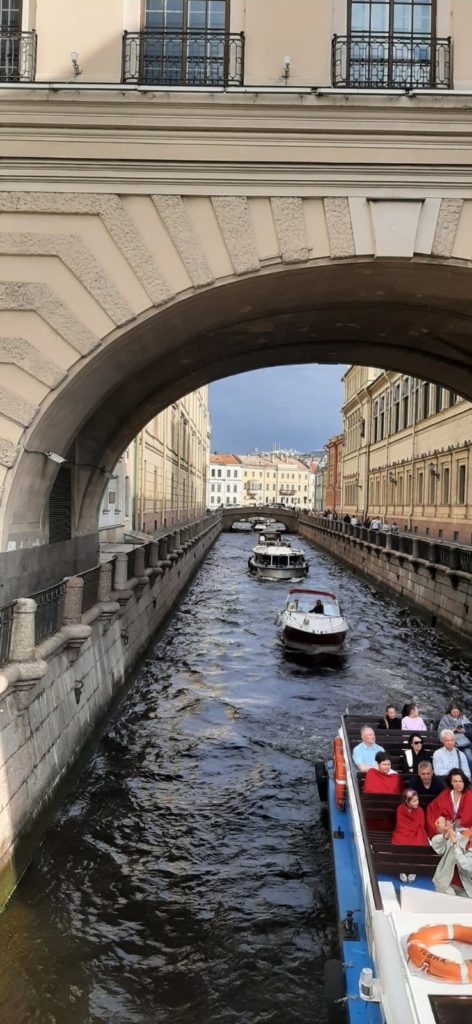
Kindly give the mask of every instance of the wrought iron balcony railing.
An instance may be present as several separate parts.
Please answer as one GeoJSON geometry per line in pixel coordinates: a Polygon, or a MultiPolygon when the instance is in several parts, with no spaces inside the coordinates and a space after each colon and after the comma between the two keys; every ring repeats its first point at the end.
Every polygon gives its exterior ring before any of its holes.
{"type": "Polygon", "coordinates": [[[225,87],[242,85],[244,77],[244,33],[230,34],[214,30],[162,31],[123,32],[122,82],[144,85],[203,87],[225,87]]]}
{"type": "Polygon", "coordinates": [[[23,32],[6,28],[0,28],[0,82],[34,82],[36,66],[36,47],[37,37],[34,31],[23,32]]]}
{"type": "Polygon", "coordinates": [[[334,35],[332,43],[332,84],[336,87],[367,89],[448,89],[452,87],[451,38],[434,38],[428,35],[357,32],[347,36],[334,35]]]}

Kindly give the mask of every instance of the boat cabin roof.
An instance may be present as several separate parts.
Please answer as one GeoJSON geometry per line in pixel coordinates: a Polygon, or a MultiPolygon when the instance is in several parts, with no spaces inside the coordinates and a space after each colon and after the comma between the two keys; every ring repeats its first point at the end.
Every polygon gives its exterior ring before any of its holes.
{"type": "Polygon", "coordinates": [[[295,594],[299,594],[314,595],[318,597],[326,597],[330,599],[335,601],[337,600],[336,596],[332,593],[314,589],[308,588],[299,588],[295,587],[289,589],[288,594],[290,595],[295,594]]]}

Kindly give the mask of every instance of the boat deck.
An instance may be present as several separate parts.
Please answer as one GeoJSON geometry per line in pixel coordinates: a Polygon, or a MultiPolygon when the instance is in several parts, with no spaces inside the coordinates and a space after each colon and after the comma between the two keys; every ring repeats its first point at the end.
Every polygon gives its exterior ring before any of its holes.
{"type": "MultiPolygon", "coordinates": [[[[341,954],[345,969],[349,1024],[382,1024],[463,1024],[472,1018],[472,984],[455,984],[443,981],[416,969],[407,958],[406,939],[423,925],[459,923],[472,927],[472,906],[466,898],[439,894],[434,889],[432,878],[439,859],[431,847],[404,847],[391,845],[391,834],[400,797],[362,794],[362,778],[357,772],[351,758],[352,747],[359,741],[360,728],[367,723],[374,726],[378,742],[391,755],[393,767],[398,769],[404,741],[411,733],[380,731],[364,716],[343,716],[342,735],[347,765],[347,805],[345,810],[336,809],[333,774],[329,772],[328,798],[339,917],[341,954]],[[359,998],[359,971],[368,966],[380,977],[381,1002],[366,1002],[359,998]],[[349,910],[354,911],[354,920],[358,926],[355,937],[349,936],[342,924],[349,910]],[[374,950],[375,968],[369,950],[374,950]]],[[[456,944],[431,948],[441,956],[457,960],[470,958],[471,946],[456,944]]],[[[424,734],[430,752],[438,746],[436,731],[424,734]]],[[[424,808],[431,797],[423,796],[420,802],[424,808]]]]}

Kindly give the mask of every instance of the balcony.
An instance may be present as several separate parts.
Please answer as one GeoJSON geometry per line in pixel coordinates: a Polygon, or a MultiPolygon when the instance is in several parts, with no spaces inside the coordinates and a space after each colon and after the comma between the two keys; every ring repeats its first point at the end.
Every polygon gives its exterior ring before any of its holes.
{"type": "Polygon", "coordinates": [[[34,81],[36,65],[36,33],[32,31],[23,32],[6,28],[0,28],[0,82],[30,82],[34,81]]]}
{"type": "Polygon", "coordinates": [[[400,90],[451,89],[452,83],[451,38],[433,38],[429,35],[377,34],[359,32],[346,36],[334,35],[332,43],[332,83],[334,87],[366,89],[396,89],[400,90]]]}
{"type": "Polygon", "coordinates": [[[200,87],[205,88],[239,86],[243,84],[244,74],[244,33],[230,34],[213,30],[201,31],[196,30],[180,31],[149,31],[140,32],[125,32],[123,36],[122,77],[124,83],[131,84],[177,87],[200,87]]]}

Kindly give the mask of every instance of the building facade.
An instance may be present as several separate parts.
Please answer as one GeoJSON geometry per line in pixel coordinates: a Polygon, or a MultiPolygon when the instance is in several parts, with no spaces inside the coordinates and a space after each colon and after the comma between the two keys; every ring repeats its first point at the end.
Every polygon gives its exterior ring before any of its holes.
{"type": "Polygon", "coordinates": [[[313,469],[294,455],[278,451],[263,454],[241,455],[210,455],[209,474],[208,507],[212,509],[221,505],[234,505],[257,506],[275,503],[297,508],[313,508],[313,469]]]}
{"type": "Polygon", "coordinates": [[[343,434],[338,434],[329,439],[325,447],[327,452],[326,481],[325,493],[326,509],[333,513],[339,514],[342,509],[343,464],[343,434]]]}
{"type": "MultiPolygon", "coordinates": [[[[0,346],[2,389],[0,404],[0,554],[14,576],[23,548],[34,549],[36,562],[48,568],[50,543],[66,544],[68,566],[93,564],[103,481],[146,419],[209,380],[262,366],[276,358],[285,363],[353,361],[394,365],[415,378],[431,379],[471,398],[472,201],[464,168],[472,164],[470,48],[472,5],[468,0],[166,0],[4,0],[0,20],[0,114],[4,126],[0,172],[0,346]]],[[[154,509],[139,511],[154,524],[154,509]]]]}
{"type": "Polygon", "coordinates": [[[343,461],[343,509],[350,514],[376,516],[390,523],[395,520],[400,527],[419,534],[472,544],[470,450],[472,446],[472,405],[448,389],[402,374],[370,368],[351,367],[344,376],[345,394],[343,416],[346,435],[346,445],[343,461]]]}
{"type": "Polygon", "coordinates": [[[102,539],[118,540],[120,531],[128,529],[143,533],[153,533],[161,528],[185,522],[202,514],[206,506],[207,472],[210,433],[208,407],[208,389],[204,387],[179,400],[153,418],[126,449],[119,461],[105,491],[100,511],[99,527],[102,539]]]}
{"type": "Polygon", "coordinates": [[[240,458],[236,455],[210,454],[207,476],[207,508],[214,510],[221,506],[237,506],[243,504],[243,471],[240,458]]]}

